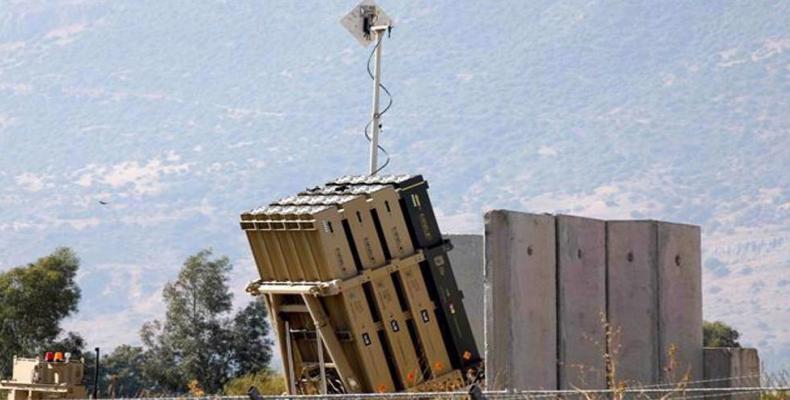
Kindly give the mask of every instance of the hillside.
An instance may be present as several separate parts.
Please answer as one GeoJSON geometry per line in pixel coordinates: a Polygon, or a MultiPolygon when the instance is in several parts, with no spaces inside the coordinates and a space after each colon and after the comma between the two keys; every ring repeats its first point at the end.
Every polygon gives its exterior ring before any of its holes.
{"type": "MultiPolygon", "coordinates": [[[[653,218],[700,224],[703,228],[705,317],[727,321],[743,333],[743,344],[758,346],[770,369],[787,365],[790,355],[790,224],[790,3],[706,3],[670,2],[640,6],[581,1],[440,2],[382,2],[398,25],[384,45],[384,80],[396,98],[384,121],[383,142],[394,158],[388,172],[422,173],[429,181],[443,231],[478,234],[486,208],[507,208],[611,218],[653,218]]],[[[11,0],[0,9],[0,270],[28,262],[60,245],[72,246],[83,259],[81,312],[69,324],[103,347],[136,341],[140,322],[156,317],[162,308],[158,293],[186,256],[208,246],[234,259],[238,303],[246,300],[241,287],[255,276],[251,258],[237,221],[239,212],[337,176],[365,171],[367,143],[361,133],[368,111],[371,86],[364,69],[367,54],[337,22],[356,1],[310,3],[241,1],[193,1],[11,0]]]]}

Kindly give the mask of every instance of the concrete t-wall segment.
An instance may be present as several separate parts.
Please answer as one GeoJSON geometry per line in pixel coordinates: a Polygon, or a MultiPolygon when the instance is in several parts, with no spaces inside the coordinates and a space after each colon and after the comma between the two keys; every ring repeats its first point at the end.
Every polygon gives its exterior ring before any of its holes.
{"type": "Polygon", "coordinates": [[[489,390],[506,388],[525,389],[553,389],[557,387],[556,348],[556,263],[555,222],[553,216],[531,214],[500,210],[494,210],[485,214],[485,295],[486,299],[485,320],[486,385],[489,390]]]}
{"type": "MultiPolygon", "coordinates": [[[[760,387],[760,361],[757,350],[752,348],[703,348],[703,359],[704,379],[708,388],[760,387]]],[[[760,392],[750,392],[741,394],[722,394],[711,398],[725,400],[755,400],[760,398],[760,392]]]]}
{"type": "Polygon", "coordinates": [[[661,222],[657,222],[658,285],[659,295],[659,356],[662,374],[660,378],[660,383],[673,383],[681,381],[687,374],[690,381],[701,380],[703,373],[703,343],[700,238],[700,230],[698,226],[661,222]]]}
{"type": "Polygon", "coordinates": [[[701,286],[700,229],[696,226],[655,221],[611,221],[607,223],[608,275],[608,310],[610,323],[615,332],[612,348],[618,372],[616,379],[638,384],[663,383],[677,383],[686,378],[691,381],[698,380],[702,377],[702,307],[701,286]]]}
{"type": "Polygon", "coordinates": [[[604,221],[564,215],[555,216],[496,210],[485,214],[484,318],[487,383],[489,389],[603,388],[607,385],[605,351],[612,356],[615,383],[631,387],[663,383],[668,384],[700,380],[703,374],[700,230],[695,226],[654,221],[604,221]],[[606,323],[612,329],[611,342],[607,344],[606,323]]]}
{"type": "Polygon", "coordinates": [[[557,246],[558,366],[559,389],[605,389],[607,385],[606,378],[606,368],[604,356],[606,352],[605,323],[606,319],[606,229],[604,221],[559,214],[556,218],[557,246]]]}
{"type": "Polygon", "coordinates": [[[446,235],[453,245],[453,250],[448,253],[458,287],[463,293],[463,301],[475,340],[479,348],[483,346],[484,341],[483,330],[484,321],[483,316],[483,270],[483,235],[455,234],[446,235]]]}
{"type": "Polygon", "coordinates": [[[641,384],[656,384],[659,378],[658,313],[656,234],[655,223],[648,221],[607,221],[607,277],[608,319],[613,334],[610,349],[615,367],[614,379],[618,382],[624,382],[630,386],[641,384]]]}

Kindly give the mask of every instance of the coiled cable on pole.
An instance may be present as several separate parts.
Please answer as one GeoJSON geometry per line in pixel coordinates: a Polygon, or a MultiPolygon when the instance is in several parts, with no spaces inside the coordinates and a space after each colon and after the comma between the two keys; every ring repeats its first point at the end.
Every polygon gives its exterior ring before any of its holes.
{"type": "MultiPolygon", "coordinates": [[[[372,141],[369,131],[370,126],[376,119],[380,119],[391,107],[393,103],[393,97],[387,88],[381,83],[379,83],[379,87],[384,91],[388,98],[388,102],[382,111],[368,121],[364,129],[365,138],[370,142],[372,141]]],[[[375,82],[375,78],[373,73],[371,70],[371,62],[377,50],[380,46],[383,38],[383,34],[380,34],[377,41],[368,58],[367,63],[367,71],[371,79],[375,82]]],[[[390,162],[391,158],[387,150],[379,144],[377,144],[378,151],[381,151],[386,156],[386,160],[383,164],[369,175],[375,175],[387,167],[390,162]]],[[[379,122],[379,130],[381,127],[381,122],[379,122]]]]}

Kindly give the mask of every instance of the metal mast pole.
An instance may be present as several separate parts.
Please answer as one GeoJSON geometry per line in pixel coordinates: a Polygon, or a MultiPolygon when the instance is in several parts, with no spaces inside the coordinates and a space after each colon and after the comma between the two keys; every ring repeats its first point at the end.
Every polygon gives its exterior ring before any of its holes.
{"type": "Polygon", "coordinates": [[[95,362],[93,395],[93,399],[98,399],[99,391],[100,364],[100,348],[96,346],[94,350],[95,352],[95,362]]]}
{"type": "Polygon", "coordinates": [[[370,175],[375,175],[378,168],[378,148],[380,124],[380,116],[379,112],[380,100],[381,61],[383,35],[388,26],[375,26],[371,29],[375,34],[375,39],[376,47],[375,52],[374,83],[373,100],[371,122],[372,128],[370,146],[370,156],[369,171],[370,175]]]}

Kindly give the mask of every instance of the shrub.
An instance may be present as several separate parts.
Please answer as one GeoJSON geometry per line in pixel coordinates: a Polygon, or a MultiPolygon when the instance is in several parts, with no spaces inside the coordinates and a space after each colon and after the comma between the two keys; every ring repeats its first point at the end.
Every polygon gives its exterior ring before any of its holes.
{"type": "Polygon", "coordinates": [[[278,373],[268,370],[263,370],[258,372],[245,375],[231,380],[224,386],[223,393],[226,395],[246,395],[248,391],[251,387],[255,387],[263,395],[280,395],[287,391],[283,377],[278,373]]]}
{"type": "Polygon", "coordinates": [[[703,333],[704,341],[703,345],[706,347],[740,347],[740,345],[737,341],[740,335],[738,331],[734,329],[730,326],[723,322],[719,321],[712,322],[704,321],[703,326],[703,333]]]}

